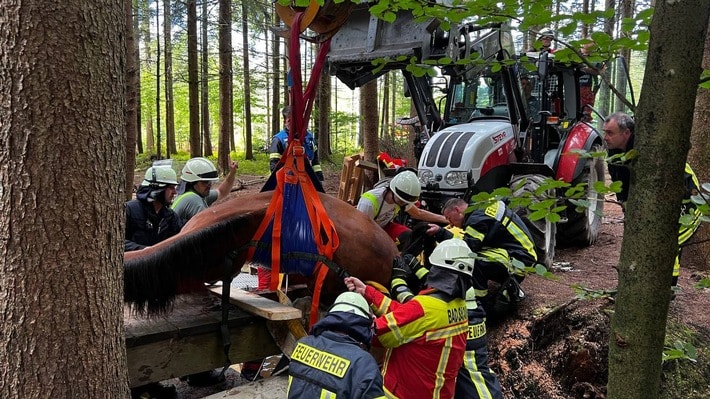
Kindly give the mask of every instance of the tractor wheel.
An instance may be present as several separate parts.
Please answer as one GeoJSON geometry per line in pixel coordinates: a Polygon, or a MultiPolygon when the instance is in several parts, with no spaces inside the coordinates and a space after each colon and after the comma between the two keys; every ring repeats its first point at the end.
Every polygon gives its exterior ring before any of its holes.
{"type": "MultiPolygon", "coordinates": [[[[587,164],[582,172],[572,183],[574,185],[581,183],[586,183],[586,198],[590,203],[590,207],[580,212],[575,211],[575,205],[566,200],[568,222],[559,224],[557,241],[562,246],[578,246],[585,247],[590,246],[596,241],[602,221],[604,202],[604,196],[594,189],[594,184],[599,181],[604,181],[605,175],[605,167],[604,160],[600,158],[586,159],[587,164]]],[[[600,145],[596,145],[590,150],[594,152],[602,151],[600,145]]]]}
{"type": "MultiPolygon", "coordinates": [[[[533,238],[538,258],[538,263],[542,263],[549,268],[552,264],[554,257],[556,241],[556,224],[545,219],[541,219],[534,221],[530,221],[528,217],[530,210],[523,207],[515,210],[525,223],[533,238]]],[[[535,195],[536,191],[541,185],[545,178],[543,175],[515,175],[511,181],[510,186],[513,190],[513,196],[518,197],[526,195],[530,195],[534,198],[540,200],[548,198],[548,197],[543,198],[544,195],[535,195]],[[526,182],[521,185],[522,180],[526,182]]],[[[551,197],[555,193],[548,193],[551,197]]]]}

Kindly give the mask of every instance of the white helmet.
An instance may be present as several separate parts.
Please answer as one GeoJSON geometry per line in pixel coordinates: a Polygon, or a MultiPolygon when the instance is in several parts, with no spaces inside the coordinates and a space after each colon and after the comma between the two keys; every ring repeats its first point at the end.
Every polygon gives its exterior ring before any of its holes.
{"type": "Polygon", "coordinates": [[[410,170],[406,170],[394,176],[389,184],[389,188],[398,199],[408,204],[412,204],[418,200],[421,192],[421,188],[419,180],[416,174],[410,170]]]}
{"type": "Polygon", "coordinates": [[[464,240],[457,238],[451,238],[440,243],[431,253],[429,260],[432,265],[447,269],[468,275],[472,275],[475,261],[470,249],[464,240]]]}
{"type": "Polygon", "coordinates": [[[196,157],[187,161],[182,170],[181,179],[187,182],[208,181],[218,181],[218,173],[213,163],[208,159],[201,157],[196,157]]]}
{"type": "Polygon", "coordinates": [[[545,37],[547,37],[554,38],[555,36],[554,31],[549,27],[543,27],[538,33],[538,40],[540,40],[545,37]]]}
{"type": "Polygon", "coordinates": [[[167,185],[177,185],[177,175],[175,171],[169,166],[152,166],[146,170],[144,180],[141,184],[141,186],[149,186],[164,187],[167,185]]]}
{"type": "Polygon", "coordinates": [[[354,292],[346,292],[339,295],[336,299],[332,307],[330,308],[329,313],[336,312],[345,312],[352,313],[365,318],[370,319],[369,305],[363,296],[354,292]]]}

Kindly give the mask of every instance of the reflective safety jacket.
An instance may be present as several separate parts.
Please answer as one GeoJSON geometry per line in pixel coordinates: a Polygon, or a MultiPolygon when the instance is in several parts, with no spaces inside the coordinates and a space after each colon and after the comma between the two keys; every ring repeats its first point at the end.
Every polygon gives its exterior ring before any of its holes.
{"type": "Polygon", "coordinates": [[[488,362],[485,311],[472,300],[467,301],[469,322],[466,349],[463,365],[459,371],[456,383],[455,399],[503,399],[500,383],[496,375],[489,367],[488,362]]]}
{"type": "Polygon", "coordinates": [[[679,254],[676,256],[673,271],[673,276],[678,278],[680,271],[680,251],[684,243],[690,239],[700,225],[702,215],[694,203],[690,201],[690,197],[697,194],[700,189],[700,184],[698,179],[691,167],[690,164],[686,163],[684,173],[685,193],[681,207],[678,242],[679,246],[679,254]]]}
{"type": "Polygon", "coordinates": [[[468,319],[465,300],[461,298],[446,299],[444,294],[434,289],[425,289],[406,303],[401,304],[386,297],[371,286],[367,286],[364,296],[372,306],[376,313],[374,345],[380,345],[387,348],[383,368],[385,394],[390,398],[410,399],[453,398],[454,394],[456,376],[461,365],[465,350],[468,327],[468,319]]]}
{"type": "Polygon", "coordinates": [[[317,336],[309,335],[301,339],[292,353],[289,369],[289,375],[288,398],[299,398],[367,399],[384,398],[382,377],[377,364],[372,355],[360,347],[357,341],[347,335],[330,331],[325,331],[317,336]]]}
{"type": "MultiPolygon", "coordinates": [[[[288,130],[283,129],[273,136],[272,141],[269,148],[270,168],[273,171],[288,145],[288,130]]],[[[305,137],[302,141],[306,157],[310,162],[314,172],[318,173],[318,172],[322,173],[322,169],[320,165],[317,150],[317,148],[313,134],[308,130],[305,137]]]]}
{"type": "Polygon", "coordinates": [[[357,205],[357,209],[375,221],[379,226],[384,227],[391,222],[399,214],[400,210],[407,210],[414,205],[408,204],[403,208],[394,203],[390,204],[385,201],[385,197],[389,188],[387,187],[377,187],[362,194],[357,205]]]}
{"type": "MultiPolygon", "coordinates": [[[[476,209],[467,214],[463,227],[464,231],[463,238],[473,252],[486,257],[493,257],[492,262],[507,263],[507,259],[495,259],[496,251],[479,252],[493,248],[500,248],[505,250],[510,258],[515,258],[527,266],[532,266],[537,260],[535,249],[532,236],[521,218],[501,201],[497,201],[484,209],[476,209]]],[[[453,233],[441,228],[436,238],[438,242],[453,237],[453,233]]]]}

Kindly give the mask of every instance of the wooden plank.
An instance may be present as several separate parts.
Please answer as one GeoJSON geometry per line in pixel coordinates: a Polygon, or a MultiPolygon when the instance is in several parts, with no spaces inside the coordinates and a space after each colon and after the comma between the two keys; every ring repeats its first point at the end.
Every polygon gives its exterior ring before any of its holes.
{"type": "MultiPolygon", "coordinates": [[[[284,305],[280,303],[256,294],[252,292],[232,288],[230,291],[230,303],[231,303],[250,313],[264,318],[268,320],[277,321],[300,319],[303,316],[300,310],[290,306],[284,305]]],[[[213,293],[221,296],[222,292],[222,287],[212,287],[208,289],[213,293]]]]}
{"type": "Polygon", "coordinates": [[[363,159],[360,159],[355,163],[356,167],[373,171],[379,172],[379,168],[377,164],[363,159]]]}
{"type": "MultiPolygon", "coordinates": [[[[221,343],[219,324],[213,324],[213,332],[154,342],[137,346],[127,347],[127,358],[130,386],[133,387],[213,369],[223,366],[226,360],[221,343]]],[[[232,364],[261,359],[281,352],[274,342],[265,326],[266,321],[252,316],[252,324],[230,328],[230,337],[231,343],[229,355],[232,364]]]]}
{"type": "Polygon", "coordinates": [[[341,172],[339,189],[338,194],[338,198],[342,200],[346,200],[348,198],[350,189],[351,189],[349,182],[353,172],[355,168],[355,164],[361,157],[360,153],[355,155],[349,156],[344,157],[343,164],[343,168],[341,172]]]}
{"type": "Polygon", "coordinates": [[[288,380],[288,374],[281,374],[277,376],[273,376],[257,381],[235,387],[228,390],[204,397],[203,399],[261,399],[284,398],[287,396],[288,380]]]}
{"type": "MultiPolygon", "coordinates": [[[[185,302],[179,302],[171,313],[161,317],[148,319],[135,317],[124,309],[124,328],[130,385],[133,387],[208,370],[223,366],[226,360],[221,339],[221,311],[210,309],[204,305],[215,298],[207,295],[185,302]]],[[[229,354],[232,364],[261,359],[282,352],[274,342],[268,330],[264,319],[247,313],[238,309],[230,310],[228,322],[231,344],[229,354]]]]}

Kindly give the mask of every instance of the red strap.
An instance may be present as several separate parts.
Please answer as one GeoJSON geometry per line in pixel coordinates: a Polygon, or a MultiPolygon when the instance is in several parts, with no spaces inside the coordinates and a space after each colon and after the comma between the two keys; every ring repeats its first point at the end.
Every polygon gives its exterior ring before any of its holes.
{"type": "MultiPolygon", "coordinates": [[[[279,283],[282,222],[284,206],[284,184],[299,184],[303,195],[306,200],[305,203],[318,253],[330,260],[339,244],[339,239],[336,231],[305,168],[305,152],[302,147],[301,140],[305,135],[305,122],[309,119],[319,79],[330,44],[329,39],[322,44],[315,62],[306,91],[302,92],[298,27],[303,13],[297,13],[292,24],[290,43],[290,61],[292,77],[294,85],[291,91],[292,120],[287,147],[282,157],[283,167],[276,172],[276,186],[272,199],[261,224],[254,235],[254,240],[260,240],[270,224],[272,228],[271,267],[270,290],[277,290],[279,283]]],[[[328,267],[323,267],[322,262],[318,262],[315,267],[316,277],[310,324],[314,324],[318,318],[318,308],[322,283],[328,271],[328,267]]],[[[249,249],[249,258],[253,257],[255,246],[249,249]]]]}

